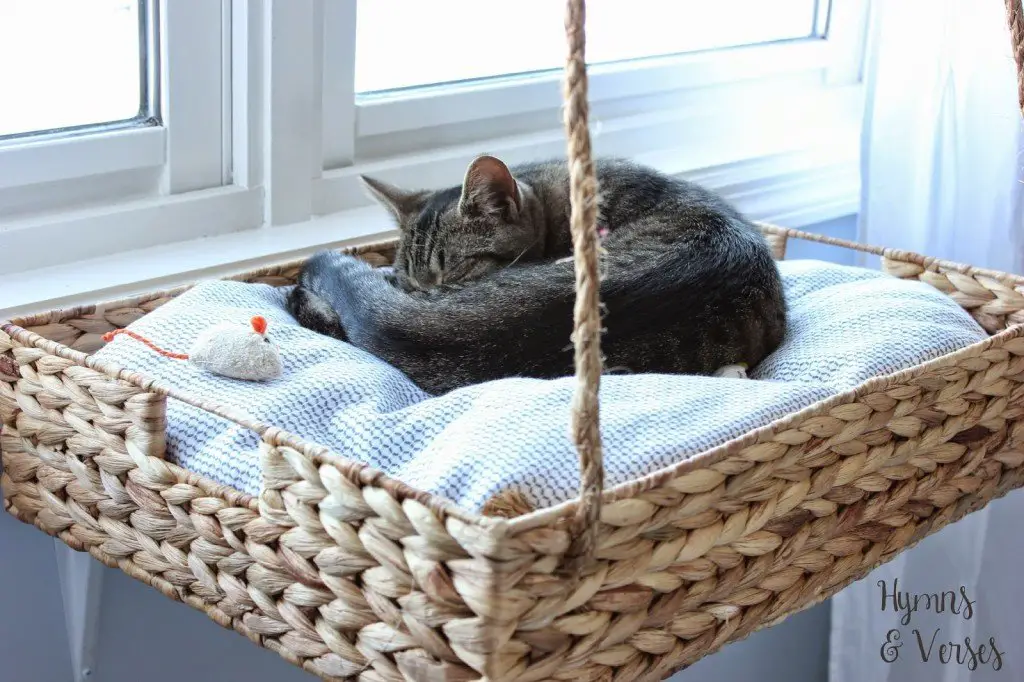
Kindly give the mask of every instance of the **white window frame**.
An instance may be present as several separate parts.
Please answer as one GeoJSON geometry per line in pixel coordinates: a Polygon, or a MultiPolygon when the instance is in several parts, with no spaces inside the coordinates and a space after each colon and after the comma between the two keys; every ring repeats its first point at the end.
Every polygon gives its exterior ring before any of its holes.
{"type": "MultiPolygon", "coordinates": [[[[124,295],[307,254],[311,251],[394,234],[392,222],[364,193],[358,175],[367,174],[403,186],[430,188],[459,183],[467,163],[478,153],[495,153],[511,163],[565,155],[559,72],[460,87],[428,89],[399,98],[355,98],[356,0],[150,0],[160,3],[162,52],[160,88],[163,125],[0,146],[0,253],[17,255],[0,273],[0,316],[124,295]],[[533,122],[527,131],[497,128],[518,120],[533,122]],[[7,220],[4,202],[13,197],[20,213],[7,220]],[[203,46],[172,40],[183,32],[203,46]]],[[[859,196],[858,161],[862,91],[861,74],[869,0],[819,0],[831,10],[815,38],[594,66],[590,89],[596,153],[628,155],[674,175],[699,181],[731,198],[754,219],[789,221],[793,228],[856,213],[859,196]]]]}
{"type": "Polygon", "coordinates": [[[231,60],[231,3],[227,0],[144,0],[144,13],[150,20],[147,39],[151,119],[83,127],[53,133],[29,134],[0,141],[0,253],[18,254],[15,262],[5,264],[6,274],[17,268],[29,270],[106,254],[118,249],[132,250],[260,225],[259,196],[231,186],[232,148],[230,68],[231,60]],[[229,222],[207,218],[225,214],[238,216],[229,222]]]}
{"type": "MultiPolygon", "coordinates": [[[[821,0],[814,37],[595,66],[590,69],[590,97],[597,152],[629,155],[681,176],[719,165],[793,153],[797,147],[762,143],[795,139],[794,131],[807,131],[804,150],[833,142],[848,164],[860,129],[861,69],[869,0],[821,0]],[[650,111],[618,116],[616,106],[631,99],[647,101],[650,111]],[[780,115],[772,100],[800,102],[804,113],[780,115]],[[717,153],[700,147],[709,140],[718,147],[717,153]],[[689,164],[681,157],[692,156],[695,144],[699,152],[689,164]],[[667,151],[686,149],[672,161],[667,151]],[[822,130],[821,121],[831,121],[833,130],[822,130]]],[[[359,97],[354,92],[356,17],[355,0],[329,1],[323,20],[322,167],[314,173],[311,215],[325,215],[369,204],[359,187],[358,175],[369,172],[398,185],[431,187],[457,183],[469,158],[483,151],[498,153],[509,163],[565,154],[559,120],[561,73],[553,72],[359,97]],[[545,116],[552,124],[543,130],[504,135],[495,127],[492,138],[469,137],[463,142],[453,130],[461,124],[478,124],[498,116],[507,121],[517,116],[545,116]],[[431,140],[442,137],[446,144],[432,148],[431,140]],[[389,144],[372,148],[375,139],[389,144]],[[358,162],[360,155],[374,160],[358,162]]]]}

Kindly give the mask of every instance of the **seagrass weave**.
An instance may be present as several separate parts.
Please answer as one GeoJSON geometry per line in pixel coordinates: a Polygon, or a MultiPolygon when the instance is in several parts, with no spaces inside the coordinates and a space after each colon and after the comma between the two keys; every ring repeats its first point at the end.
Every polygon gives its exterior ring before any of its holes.
{"type": "MultiPolygon", "coordinates": [[[[4,506],[11,514],[188,604],[315,674],[328,679],[393,680],[658,680],[733,641],[820,601],[935,531],[1024,483],[1024,278],[900,252],[863,246],[767,225],[762,226],[777,258],[784,258],[789,239],[807,239],[878,255],[885,270],[900,278],[919,279],[950,295],[992,335],[988,340],[908,370],[876,379],[644,478],[604,491],[597,405],[601,365],[593,170],[587,137],[582,0],[569,0],[566,116],[573,191],[573,231],[579,293],[574,340],[579,381],[572,427],[581,457],[581,497],[575,501],[510,519],[472,514],[290,433],[92,358],[106,332],[121,328],[184,291],[180,289],[27,317],[0,325],[0,447],[4,506]],[[183,400],[260,433],[264,486],[257,499],[199,476],[165,460],[166,401],[183,400]]],[[[233,279],[279,285],[294,284],[300,261],[240,274],[233,279]]],[[[1007,0],[1021,78],[1024,103],[1024,24],[1019,5],[1007,0]]],[[[380,265],[393,258],[394,242],[363,245],[350,251],[380,265]]]]}

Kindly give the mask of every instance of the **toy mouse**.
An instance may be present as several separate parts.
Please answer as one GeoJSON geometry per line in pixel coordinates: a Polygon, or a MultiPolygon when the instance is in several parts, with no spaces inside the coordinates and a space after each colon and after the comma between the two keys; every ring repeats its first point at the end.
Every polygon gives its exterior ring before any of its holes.
{"type": "Polygon", "coordinates": [[[139,341],[161,355],[172,359],[187,360],[199,367],[214,374],[236,379],[258,381],[269,380],[280,376],[283,371],[279,351],[266,335],[267,321],[263,316],[255,316],[250,321],[251,327],[245,327],[231,323],[221,323],[202,332],[195,341],[189,354],[175,353],[159,348],[152,342],[138,334],[126,329],[113,330],[104,335],[103,339],[107,342],[122,334],[139,341]]]}

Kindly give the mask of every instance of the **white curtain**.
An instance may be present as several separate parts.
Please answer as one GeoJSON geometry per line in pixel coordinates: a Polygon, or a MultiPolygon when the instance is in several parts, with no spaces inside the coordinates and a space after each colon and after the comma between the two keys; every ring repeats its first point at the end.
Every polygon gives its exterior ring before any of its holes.
{"type": "MultiPolygon", "coordinates": [[[[875,0],[866,77],[868,91],[863,150],[863,198],[859,239],[868,243],[894,247],[999,270],[1024,273],[1024,128],[1016,98],[1015,77],[1003,4],[1000,0],[875,0]]],[[[1017,491],[927,539],[833,598],[829,682],[1024,682],[1024,492],[1017,491]],[[924,596],[906,624],[892,606],[894,589],[919,595],[955,592],[957,613],[925,609],[924,596]],[[985,645],[974,666],[964,644],[969,637],[974,651],[985,645]],[[989,637],[994,640],[1002,667],[997,671],[989,637]],[[962,595],[973,601],[968,613],[962,595]],[[883,585],[889,596],[882,610],[883,585]],[[884,649],[887,640],[902,647],[884,649]],[[889,632],[899,630],[898,643],[889,632]]]]}

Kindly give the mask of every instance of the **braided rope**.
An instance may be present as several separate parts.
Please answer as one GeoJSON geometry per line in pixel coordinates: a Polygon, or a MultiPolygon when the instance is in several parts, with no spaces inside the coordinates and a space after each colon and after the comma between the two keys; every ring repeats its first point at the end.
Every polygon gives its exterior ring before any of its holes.
{"type": "Polygon", "coordinates": [[[603,359],[600,350],[601,316],[599,296],[600,277],[597,220],[597,184],[588,125],[587,78],[585,56],[585,0],[568,0],[565,20],[568,54],[565,70],[564,117],[568,146],[568,160],[570,176],[571,224],[576,280],[573,335],[577,384],[572,403],[571,431],[580,460],[580,501],[575,518],[577,533],[569,554],[584,562],[591,557],[596,544],[604,475],[600,434],[598,398],[603,359]]]}
{"type": "Polygon", "coordinates": [[[1021,107],[1022,115],[1024,115],[1024,11],[1021,0],[1006,0],[1007,21],[1012,41],[1013,54],[1017,70],[1018,99],[1021,107]]]}
{"type": "MultiPolygon", "coordinates": [[[[599,426],[599,389],[603,363],[600,348],[601,318],[599,291],[600,282],[597,219],[597,184],[588,125],[587,79],[585,55],[585,0],[567,0],[565,24],[568,47],[564,93],[564,116],[568,145],[568,159],[570,175],[571,223],[576,279],[576,301],[574,309],[574,342],[577,385],[573,400],[571,430],[580,460],[580,500],[575,520],[579,533],[571,550],[571,555],[584,559],[591,555],[596,540],[604,478],[602,447],[599,426]]],[[[1024,115],[1024,11],[1020,0],[1005,0],[1018,78],[1018,98],[1024,115]]]]}

